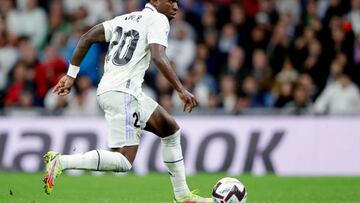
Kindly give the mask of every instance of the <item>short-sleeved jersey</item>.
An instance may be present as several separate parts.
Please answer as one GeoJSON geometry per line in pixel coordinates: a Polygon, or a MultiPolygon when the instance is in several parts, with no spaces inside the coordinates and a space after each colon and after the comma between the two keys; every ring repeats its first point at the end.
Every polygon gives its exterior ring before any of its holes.
{"type": "Polygon", "coordinates": [[[141,91],[141,87],[144,80],[145,73],[149,66],[151,57],[149,46],[149,44],[155,43],[167,47],[168,43],[168,35],[170,27],[169,22],[166,16],[156,11],[156,10],[149,2],[142,11],[122,15],[103,23],[106,41],[109,42],[109,48],[105,60],[104,69],[104,73],[98,87],[97,93],[98,95],[109,91],[120,91],[128,93],[136,97],[141,91]]]}

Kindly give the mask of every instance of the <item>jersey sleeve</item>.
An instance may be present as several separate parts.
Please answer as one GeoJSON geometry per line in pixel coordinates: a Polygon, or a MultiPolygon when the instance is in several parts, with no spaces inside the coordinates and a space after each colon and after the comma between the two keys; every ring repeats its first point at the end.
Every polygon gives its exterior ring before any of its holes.
{"type": "Polygon", "coordinates": [[[109,42],[111,40],[114,27],[113,24],[114,24],[113,21],[115,21],[115,17],[114,19],[106,21],[102,23],[103,27],[104,27],[105,37],[106,42],[109,42]]]}
{"type": "Polygon", "coordinates": [[[170,28],[169,22],[167,18],[163,15],[156,15],[156,17],[154,17],[148,28],[148,32],[147,36],[148,44],[158,44],[162,45],[166,47],[168,46],[168,36],[170,28]]]}

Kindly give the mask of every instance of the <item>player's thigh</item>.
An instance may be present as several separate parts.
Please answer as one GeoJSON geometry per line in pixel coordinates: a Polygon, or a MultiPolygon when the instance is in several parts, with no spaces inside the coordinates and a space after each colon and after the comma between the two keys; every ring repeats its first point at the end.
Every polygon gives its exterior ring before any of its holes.
{"type": "Polygon", "coordinates": [[[173,134],[179,130],[179,127],[175,120],[164,108],[159,105],[155,110],[148,121],[145,130],[149,131],[157,135],[162,138],[165,137],[169,136],[173,134]]]}
{"type": "Polygon", "coordinates": [[[158,105],[151,115],[147,121],[145,129],[146,130],[151,132],[162,138],[165,137],[169,136],[175,133],[175,132],[179,130],[179,127],[175,120],[162,106],[158,105]]]}
{"type": "Polygon", "coordinates": [[[123,92],[111,91],[112,92],[107,92],[98,96],[98,100],[101,107],[104,111],[107,125],[108,129],[108,134],[107,139],[108,143],[108,147],[112,149],[119,149],[128,146],[135,146],[139,145],[140,141],[141,129],[138,123],[137,124],[136,116],[139,109],[138,101],[131,95],[123,92]]]}
{"type": "Polygon", "coordinates": [[[155,134],[160,137],[166,137],[175,133],[179,128],[176,122],[172,116],[162,107],[156,102],[151,98],[144,93],[141,93],[139,97],[138,97],[140,109],[141,109],[140,115],[141,121],[141,128],[151,132],[155,134]]]}
{"type": "Polygon", "coordinates": [[[138,150],[138,145],[134,145],[136,146],[126,146],[119,148],[112,148],[111,151],[116,152],[118,152],[125,156],[132,165],[134,161],[138,150]]]}

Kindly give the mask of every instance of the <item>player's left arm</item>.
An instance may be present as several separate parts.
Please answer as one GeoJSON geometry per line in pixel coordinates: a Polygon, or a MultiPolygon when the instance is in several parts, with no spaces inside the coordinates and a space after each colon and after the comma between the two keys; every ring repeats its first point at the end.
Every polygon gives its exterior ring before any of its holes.
{"type": "Polygon", "coordinates": [[[72,86],[76,77],[76,76],[80,69],[80,65],[82,61],[86,55],[92,44],[97,43],[102,43],[106,41],[105,36],[105,32],[104,27],[102,24],[98,24],[90,29],[89,31],[82,35],[77,45],[70,61],[70,64],[69,69],[67,75],[63,76],[55,86],[53,90],[53,93],[57,93],[58,95],[63,96],[67,95],[69,93],[72,86]]]}
{"type": "Polygon", "coordinates": [[[161,72],[169,82],[170,82],[177,92],[180,98],[183,102],[184,104],[184,111],[191,112],[193,108],[197,106],[198,102],[194,95],[193,95],[185,89],[177,76],[170,63],[170,61],[166,55],[165,51],[166,47],[162,45],[154,43],[150,44],[149,44],[151,55],[152,60],[161,72]]]}

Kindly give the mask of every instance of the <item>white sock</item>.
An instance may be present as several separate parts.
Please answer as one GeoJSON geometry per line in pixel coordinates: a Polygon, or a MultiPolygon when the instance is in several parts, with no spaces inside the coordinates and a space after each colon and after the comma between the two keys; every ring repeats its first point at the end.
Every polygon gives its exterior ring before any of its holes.
{"type": "Polygon", "coordinates": [[[125,156],[120,153],[103,150],[94,150],[82,154],[66,155],[60,155],[60,162],[62,166],[63,170],[70,169],[92,170],[103,171],[126,172],[130,170],[132,166],[125,156]]]}
{"type": "Polygon", "coordinates": [[[190,191],[186,182],[186,177],[184,164],[181,146],[180,141],[180,131],[179,129],[176,133],[170,136],[161,139],[163,159],[165,164],[168,169],[175,196],[176,198],[184,196],[190,193],[190,191]]]}

